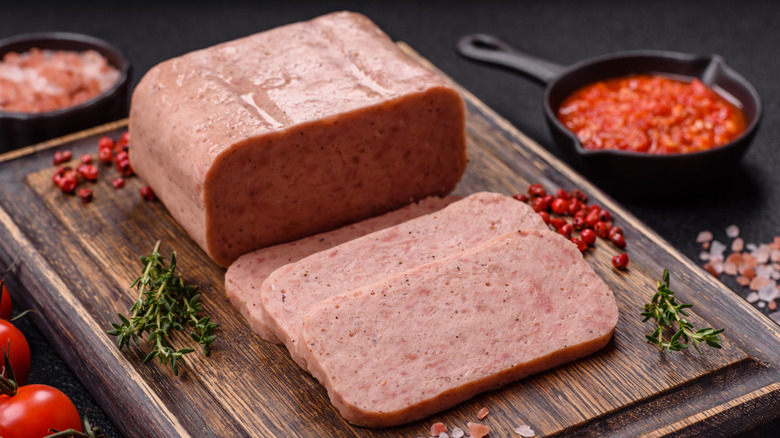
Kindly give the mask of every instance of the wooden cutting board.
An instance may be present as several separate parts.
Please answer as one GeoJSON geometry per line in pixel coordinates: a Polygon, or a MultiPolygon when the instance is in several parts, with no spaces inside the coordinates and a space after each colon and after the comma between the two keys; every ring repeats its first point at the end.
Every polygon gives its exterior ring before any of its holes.
{"type": "MultiPolygon", "coordinates": [[[[15,299],[36,312],[30,315],[119,428],[128,436],[159,437],[184,436],[385,437],[426,436],[433,421],[464,428],[482,406],[491,411],[483,422],[491,427],[493,437],[515,436],[513,430],[520,424],[530,424],[539,436],[637,436],[733,434],[780,417],[780,328],[682,255],[623,208],[461,88],[467,103],[469,169],[455,192],[463,196],[483,189],[508,194],[523,192],[535,181],[552,190],[581,188],[592,201],[609,209],[625,233],[632,264],[627,272],[615,271],[609,262],[618,249],[600,240],[584,257],[615,292],[621,314],[614,338],[606,348],[591,356],[479,396],[432,417],[403,427],[373,430],[350,426],[329,403],[324,387],[294,364],[283,347],[269,344],[254,334],[224,296],[223,270],[212,263],[169,215],[162,203],[142,201],[138,193],[143,182],[132,177],[124,189],[114,190],[109,182],[117,176],[115,168],[102,168],[93,203],[83,205],[78,198],[61,194],[51,183],[53,149],[71,149],[75,156],[97,152],[96,141],[101,134],[117,138],[127,125],[122,121],[0,156],[0,261],[7,266],[17,254],[23,260],[15,279],[23,288],[15,299]],[[164,254],[176,249],[180,269],[187,281],[200,286],[205,309],[221,327],[211,357],[187,355],[185,368],[178,377],[156,363],[141,366],[146,347],[118,351],[114,338],[105,334],[119,311],[126,314],[136,295],[128,287],[142,269],[138,256],[150,253],[156,240],[162,240],[164,254]],[[650,299],[664,268],[669,268],[679,299],[694,304],[691,320],[696,326],[724,327],[724,349],[665,353],[644,342],[644,334],[652,331],[650,323],[641,323],[640,308],[650,299]]],[[[182,336],[175,339],[181,346],[188,341],[182,336]]]]}

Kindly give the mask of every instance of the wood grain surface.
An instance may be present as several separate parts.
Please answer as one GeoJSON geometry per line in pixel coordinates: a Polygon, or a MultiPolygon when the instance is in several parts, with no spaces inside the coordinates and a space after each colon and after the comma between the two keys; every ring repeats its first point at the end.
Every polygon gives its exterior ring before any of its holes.
{"type": "MultiPolygon", "coordinates": [[[[126,436],[160,437],[181,436],[282,436],[286,437],[355,436],[367,437],[426,436],[433,421],[464,428],[482,406],[491,411],[485,421],[494,437],[513,436],[513,429],[523,423],[531,425],[539,436],[698,436],[705,434],[731,435],[780,417],[780,331],[776,325],[677,251],[620,206],[462,89],[467,103],[469,168],[455,192],[463,196],[483,189],[508,194],[525,191],[530,183],[540,182],[549,189],[582,189],[592,201],[610,209],[625,233],[632,264],[627,272],[615,271],[609,260],[619,251],[601,240],[584,257],[615,292],[621,316],[613,339],[605,349],[589,357],[484,394],[430,418],[401,427],[374,430],[354,427],[345,422],[330,404],[322,385],[295,365],[283,347],[270,344],[257,337],[224,297],[224,270],[213,264],[158,202],[144,202],[137,192],[144,183],[133,177],[122,190],[114,190],[109,182],[118,175],[113,167],[102,167],[93,203],[83,205],[78,198],[62,194],[51,184],[53,149],[72,149],[75,157],[97,151],[97,139],[101,134],[117,138],[127,125],[124,120],[55,141],[0,156],[0,260],[7,265],[18,254],[23,263],[16,273],[25,293],[14,298],[35,311],[31,317],[126,436]],[[118,351],[114,338],[105,334],[119,312],[126,313],[136,296],[128,287],[141,270],[140,256],[149,253],[157,240],[162,240],[165,255],[175,248],[181,272],[187,281],[200,286],[205,310],[221,325],[211,357],[186,355],[186,366],[178,377],[156,363],[140,365],[148,350],[144,347],[118,351]],[[649,323],[641,323],[640,308],[650,299],[663,269],[669,268],[679,299],[694,304],[691,320],[696,326],[724,327],[724,349],[665,353],[644,342],[644,334],[653,331],[649,323]]],[[[174,338],[179,346],[189,343],[184,335],[174,338]]]]}

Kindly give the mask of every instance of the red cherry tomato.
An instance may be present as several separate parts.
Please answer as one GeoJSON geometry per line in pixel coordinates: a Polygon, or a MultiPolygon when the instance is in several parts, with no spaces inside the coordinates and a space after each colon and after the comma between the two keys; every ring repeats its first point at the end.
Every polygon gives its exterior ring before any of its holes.
{"type": "MultiPolygon", "coordinates": [[[[20,386],[25,385],[29,376],[31,363],[31,356],[28,343],[23,333],[10,322],[6,320],[0,320],[0,352],[4,347],[8,353],[11,366],[13,370],[16,382],[20,386]]],[[[8,377],[6,372],[2,376],[8,377]]],[[[5,438],[5,435],[0,435],[5,438]]]]}
{"type": "Polygon", "coordinates": [[[50,434],[49,429],[54,429],[60,431],[71,429],[82,432],[81,420],[78,412],[71,400],[63,393],[55,388],[46,385],[33,384],[19,387],[15,395],[0,395],[0,435],[4,438],[39,438],[50,434]]]}
{"type": "Polygon", "coordinates": [[[2,296],[0,300],[0,319],[6,320],[11,319],[13,313],[12,304],[12,299],[5,285],[4,280],[0,280],[0,284],[2,285],[2,296]]]}

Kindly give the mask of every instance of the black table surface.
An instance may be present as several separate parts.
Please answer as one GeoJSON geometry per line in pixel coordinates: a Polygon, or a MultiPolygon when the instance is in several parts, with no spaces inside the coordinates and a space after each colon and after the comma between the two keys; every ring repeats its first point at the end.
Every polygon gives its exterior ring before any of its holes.
{"type": "MultiPolygon", "coordinates": [[[[780,231],[780,152],[775,151],[780,125],[777,121],[780,94],[780,3],[770,1],[663,1],[643,2],[617,1],[398,1],[390,2],[340,1],[294,2],[230,1],[83,2],[77,1],[39,2],[14,0],[0,8],[0,38],[39,31],[67,31],[92,35],[118,46],[129,57],[134,69],[133,86],[155,64],[187,52],[337,10],[350,10],[364,13],[396,40],[404,41],[501,115],[555,155],[562,158],[547,129],[542,113],[543,86],[510,72],[466,61],[455,52],[454,43],[463,35],[480,32],[495,34],[537,56],[566,65],[594,56],[622,50],[655,49],[704,54],[720,54],[758,89],[764,105],[764,119],[751,147],[734,171],[714,178],[720,182],[674,198],[649,199],[602,183],[601,187],[688,257],[698,262],[701,246],[694,241],[701,230],[712,230],[717,240],[726,241],[725,227],[737,224],[746,242],[770,242],[780,231]]],[[[90,419],[112,438],[122,436],[69,369],[35,327],[23,318],[17,322],[30,341],[34,364],[30,382],[49,384],[62,390],[72,398],[82,415],[88,411],[90,419]]],[[[746,434],[750,436],[778,436],[780,427],[777,422],[746,434]]],[[[743,297],[749,292],[728,277],[722,281],[743,297]]],[[[597,178],[590,169],[580,169],[586,176],[597,178]]]]}

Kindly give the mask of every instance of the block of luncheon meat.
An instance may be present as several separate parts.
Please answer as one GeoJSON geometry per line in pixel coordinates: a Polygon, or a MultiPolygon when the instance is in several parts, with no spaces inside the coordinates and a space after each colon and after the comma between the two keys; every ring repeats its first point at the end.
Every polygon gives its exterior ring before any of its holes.
{"type": "Polygon", "coordinates": [[[325,299],[377,281],[385,277],[432,262],[481,244],[502,234],[523,229],[548,229],[541,217],[526,204],[501,194],[484,192],[471,195],[436,212],[361,237],[279,268],[268,277],[261,287],[261,309],[268,327],[287,348],[292,358],[303,368],[308,368],[296,346],[305,313],[313,306],[325,299]]]}
{"type": "Polygon", "coordinates": [[[226,267],[239,256],[264,247],[308,236],[399,208],[417,199],[448,194],[461,178],[467,163],[465,144],[465,106],[457,91],[402,51],[370,20],[357,13],[337,12],[308,21],[291,24],[174,58],[153,67],[142,79],[133,93],[129,127],[132,143],[129,153],[133,169],[151,188],[193,240],[220,266],[226,267]]]}
{"type": "Polygon", "coordinates": [[[295,241],[261,249],[241,256],[228,267],[225,276],[225,293],[233,305],[247,321],[252,329],[269,342],[280,343],[265,321],[260,306],[260,292],[262,284],[269,275],[279,267],[299,260],[314,253],[325,250],[375,231],[390,227],[417,217],[440,210],[460,198],[453,196],[443,198],[430,197],[382,215],[344,226],[338,229],[314,235],[295,241]]]}
{"type": "Polygon", "coordinates": [[[455,405],[477,394],[591,354],[607,345],[617,324],[618,310],[613,293],[583,258],[576,246],[556,232],[529,230],[503,235],[483,245],[317,303],[305,314],[301,336],[302,350],[310,371],[326,388],[332,403],[346,420],[359,426],[384,427],[411,422],[455,405]]]}

